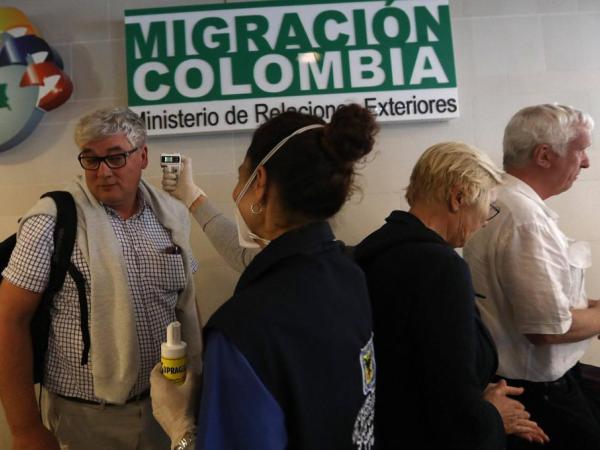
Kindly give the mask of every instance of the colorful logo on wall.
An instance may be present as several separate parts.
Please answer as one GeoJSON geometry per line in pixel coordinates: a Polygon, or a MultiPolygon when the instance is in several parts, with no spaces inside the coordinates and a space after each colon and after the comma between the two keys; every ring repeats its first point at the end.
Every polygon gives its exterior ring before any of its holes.
{"type": "Polygon", "coordinates": [[[36,29],[21,11],[12,7],[0,7],[0,152],[13,147],[29,136],[41,120],[45,112],[55,109],[69,99],[73,89],[72,82],[63,71],[63,62],[59,54],[42,39],[36,29]]]}

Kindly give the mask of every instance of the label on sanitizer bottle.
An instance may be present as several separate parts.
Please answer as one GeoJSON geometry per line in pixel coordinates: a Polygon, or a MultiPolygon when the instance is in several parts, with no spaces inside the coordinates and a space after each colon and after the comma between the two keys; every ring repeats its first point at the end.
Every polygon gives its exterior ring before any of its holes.
{"type": "Polygon", "coordinates": [[[169,324],[167,328],[167,341],[161,344],[161,363],[163,376],[168,379],[177,384],[181,384],[185,381],[187,368],[186,353],[187,344],[181,340],[181,324],[177,321],[169,324]]]}

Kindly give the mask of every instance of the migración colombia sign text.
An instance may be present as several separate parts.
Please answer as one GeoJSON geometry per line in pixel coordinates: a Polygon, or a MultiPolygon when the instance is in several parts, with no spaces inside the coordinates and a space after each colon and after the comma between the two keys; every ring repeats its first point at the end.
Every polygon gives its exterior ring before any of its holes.
{"type": "Polygon", "coordinates": [[[377,114],[379,121],[390,121],[453,118],[459,114],[448,0],[356,1],[308,1],[272,1],[129,10],[125,12],[129,106],[144,117],[150,135],[173,134],[249,129],[286,110],[297,110],[329,119],[339,105],[350,102],[363,104],[377,114]]]}

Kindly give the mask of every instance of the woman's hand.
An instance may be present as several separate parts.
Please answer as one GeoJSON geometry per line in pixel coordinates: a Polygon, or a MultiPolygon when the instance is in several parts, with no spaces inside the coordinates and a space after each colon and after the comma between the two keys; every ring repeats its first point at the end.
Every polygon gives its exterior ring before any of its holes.
{"type": "Polygon", "coordinates": [[[185,382],[180,386],[167,379],[161,374],[161,365],[159,362],[152,370],[150,379],[152,408],[154,417],[161,426],[172,442],[177,442],[187,433],[195,431],[195,418],[194,414],[197,395],[197,389],[196,376],[192,371],[188,369],[185,382]]]}
{"type": "Polygon", "coordinates": [[[525,390],[522,388],[508,386],[505,380],[501,380],[497,383],[489,383],[483,394],[484,399],[493,404],[501,415],[506,434],[513,434],[531,442],[535,442],[543,444],[549,441],[548,437],[535,421],[530,420],[530,415],[526,410],[522,403],[509,397],[522,394],[525,390]]]}
{"type": "Polygon", "coordinates": [[[180,175],[163,169],[162,185],[163,189],[174,197],[181,201],[189,208],[201,197],[205,197],[206,195],[203,190],[194,183],[192,171],[192,162],[191,158],[182,155],[181,168],[180,175]]]}

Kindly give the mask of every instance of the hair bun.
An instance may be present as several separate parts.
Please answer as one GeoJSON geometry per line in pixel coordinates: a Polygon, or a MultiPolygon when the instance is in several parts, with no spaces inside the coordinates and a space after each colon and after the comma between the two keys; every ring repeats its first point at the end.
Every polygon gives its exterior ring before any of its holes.
{"type": "Polygon", "coordinates": [[[334,113],[329,124],[326,125],[323,132],[323,143],[328,152],[334,159],[347,164],[351,164],[367,155],[372,150],[375,140],[375,136],[378,131],[378,125],[376,124],[374,115],[365,108],[357,104],[341,105],[338,110],[334,113]]]}

